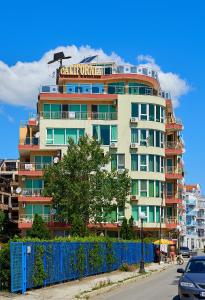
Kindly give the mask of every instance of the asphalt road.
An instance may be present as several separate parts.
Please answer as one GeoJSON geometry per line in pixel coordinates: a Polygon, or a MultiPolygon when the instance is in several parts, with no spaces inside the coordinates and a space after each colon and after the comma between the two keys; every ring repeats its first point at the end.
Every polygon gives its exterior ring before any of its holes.
{"type": "Polygon", "coordinates": [[[175,265],[162,272],[154,274],[147,278],[138,280],[138,281],[123,286],[115,289],[103,295],[95,296],[95,300],[127,300],[125,299],[132,300],[173,300],[178,300],[177,293],[177,283],[180,276],[176,271],[178,267],[183,267],[186,265],[180,266],[175,265]]]}

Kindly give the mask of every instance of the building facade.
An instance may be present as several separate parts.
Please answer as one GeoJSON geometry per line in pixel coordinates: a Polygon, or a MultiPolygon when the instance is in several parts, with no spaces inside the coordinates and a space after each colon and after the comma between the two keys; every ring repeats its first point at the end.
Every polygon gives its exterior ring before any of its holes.
{"type": "Polygon", "coordinates": [[[183,245],[187,246],[191,249],[199,249],[204,247],[205,243],[205,199],[201,194],[200,186],[197,184],[193,184],[195,185],[185,185],[185,191],[186,213],[186,236],[185,234],[183,245]]]}
{"type": "Polygon", "coordinates": [[[119,208],[111,213],[107,221],[96,228],[90,223],[91,230],[98,230],[112,236],[118,236],[121,222],[124,216],[129,219],[132,215],[135,221],[135,229],[140,230],[139,213],[144,211],[146,215],[145,226],[146,235],[158,236],[161,227],[162,235],[171,237],[179,223],[179,213],[182,205],[183,169],[182,155],[184,147],[179,133],[183,128],[181,123],[175,118],[169,94],[162,91],[158,80],[157,72],[144,66],[118,65],[116,63],[82,62],[79,64],[57,69],[57,84],[52,86],[42,86],[38,98],[36,117],[29,119],[27,124],[20,128],[20,139],[19,144],[20,162],[18,171],[21,189],[18,199],[19,203],[19,227],[23,233],[32,226],[33,217],[36,212],[41,215],[55,235],[61,235],[68,234],[69,230],[65,225],[55,222],[52,207],[52,197],[44,197],[42,193],[44,184],[43,179],[43,169],[57,158],[61,159],[66,152],[68,138],[72,138],[77,143],[80,136],[87,134],[101,141],[105,152],[109,151],[111,155],[111,162],[108,169],[117,169],[119,173],[128,168],[132,181],[130,198],[125,210],[119,208]]]}
{"type": "Polygon", "coordinates": [[[18,222],[18,196],[16,192],[16,188],[18,187],[18,160],[12,159],[0,159],[0,210],[7,214],[8,214],[10,220],[16,222],[18,222]]]}

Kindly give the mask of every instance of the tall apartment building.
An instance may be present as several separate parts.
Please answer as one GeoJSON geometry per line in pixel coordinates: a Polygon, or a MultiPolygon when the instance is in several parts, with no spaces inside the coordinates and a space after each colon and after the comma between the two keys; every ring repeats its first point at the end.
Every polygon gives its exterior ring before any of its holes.
{"type": "MultiPolygon", "coordinates": [[[[66,67],[60,67],[57,71],[57,80],[54,86],[42,86],[38,98],[36,118],[30,118],[27,124],[20,128],[20,139],[19,143],[20,163],[18,172],[20,180],[21,192],[18,197],[20,214],[19,219],[19,227],[23,233],[32,226],[33,217],[36,212],[41,215],[55,235],[63,235],[68,233],[69,228],[64,224],[57,223],[51,209],[52,197],[43,197],[42,192],[44,184],[42,177],[44,167],[53,163],[55,157],[61,158],[67,149],[67,140],[71,137],[77,143],[80,136],[87,134],[101,140],[104,151],[109,151],[111,155],[110,169],[116,169],[120,172],[127,168],[132,179],[131,195],[125,210],[119,208],[111,213],[106,222],[97,227],[106,234],[113,236],[118,236],[122,217],[134,217],[136,231],[140,228],[139,216],[140,212],[146,212],[145,229],[147,235],[159,236],[160,224],[163,236],[171,236],[176,230],[178,223],[180,206],[182,202],[181,194],[183,173],[183,167],[181,158],[183,151],[183,145],[179,133],[183,129],[181,123],[175,118],[169,94],[161,90],[157,72],[145,66],[118,65],[114,62],[103,63],[93,62],[92,57],[80,63],[66,67]]],[[[95,225],[90,224],[90,229],[95,230],[95,225]]]]}
{"type": "Polygon", "coordinates": [[[18,196],[16,192],[16,188],[18,187],[18,160],[12,159],[0,159],[0,210],[4,211],[8,215],[10,220],[13,221],[17,222],[18,220],[18,196]]]}
{"type": "Polygon", "coordinates": [[[191,249],[203,248],[205,244],[205,198],[201,196],[201,192],[200,187],[197,183],[193,185],[185,185],[185,190],[186,212],[186,237],[185,235],[183,244],[191,249]]]}

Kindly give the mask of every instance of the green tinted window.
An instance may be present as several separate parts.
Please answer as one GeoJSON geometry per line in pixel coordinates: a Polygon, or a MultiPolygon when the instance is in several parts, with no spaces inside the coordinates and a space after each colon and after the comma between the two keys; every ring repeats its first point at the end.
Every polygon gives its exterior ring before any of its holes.
{"type": "Polygon", "coordinates": [[[153,104],[149,104],[149,119],[150,121],[154,121],[155,119],[155,115],[154,117],[155,113],[154,115],[155,108],[154,110],[155,106],[153,104]]]}
{"type": "Polygon", "coordinates": [[[132,195],[138,195],[138,180],[133,179],[132,181],[131,192],[132,195]]]}
{"type": "Polygon", "coordinates": [[[154,206],[149,206],[149,221],[150,223],[154,223],[154,206]]]}
{"type": "Polygon", "coordinates": [[[137,221],[139,220],[139,213],[138,206],[133,204],[132,207],[132,216],[136,222],[137,221]]]}
{"type": "Polygon", "coordinates": [[[131,116],[134,117],[138,117],[139,115],[139,111],[138,113],[139,110],[138,105],[139,107],[138,103],[132,103],[131,106],[131,116]]]}
{"type": "Polygon", "coordinates": [[[149,182],[149,197],[154,197],[154,182],[155,181],[151,180],[149,182]]]}
{"type": "Polygon", "coordinates": [[[112,171],[117,170],[117,154],[112,154],[111,157],[111,169],[112,171]]]}
{"type": "Polygon", "coordinates": [[[138,171],[138,155],[136,154],[131,154],[131,170],[134,171],[138,171]]]}

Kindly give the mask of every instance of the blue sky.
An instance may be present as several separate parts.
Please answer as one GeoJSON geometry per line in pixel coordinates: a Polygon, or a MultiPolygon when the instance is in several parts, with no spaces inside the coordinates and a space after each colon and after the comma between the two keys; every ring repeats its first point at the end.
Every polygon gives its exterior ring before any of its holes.
{"type": "MultiPolygon", "coordinates": [[[[98,1],[68,1],[61,0],[60,2],[36,0],[32,2],[23,0],[19,1],[2,2],[0,14],[0,123],[1,142],[0,147],[0,157],[18,157],[17,143],[20,120],[27,120],[29,111],[32,111],[31,105],[34,101],[23,91],[27,89],[27,75],[21,72],[21,76],[18,81],[13,77],[20,75],[10,72],[17,62],[30,63],[41,60],[43,55],[56,47],[74,45],[78,47],[87,45],[95,49],[101,49],[110,56],[113,51],[126,61],[137,65],[137,56],[142,55],[152,56],[158,66],[167,74],[171,73],[178,74],[181,79],[186,80],[189,92],[179,97],[179,105],[176,111],[176,115],[183,119],[185,129],[183,134],[186,146],[185,163],[186,183],[198,183],[205,188],[205,158],[204,154],[205,142],[204,130],[205,92],[204,76],[205,64],[204,56],[205,50],[205,2],[196,0],[193,2],[181,0],[153,1],[114,1],[110,0],[98,1]],[[6,71],[8,78],[3,84],[3,78],[6,71]],[[18,82],[18,86],[12,89],[13,81],[18,82]]],[[[26,64],[26,68],[27,72],[30,66],[26,64]]],[[[35,81],[35,77],[31,77],[31,81],[35,81]]],[[[181,82],[177,81],[176,86],[181,82]]]]}

